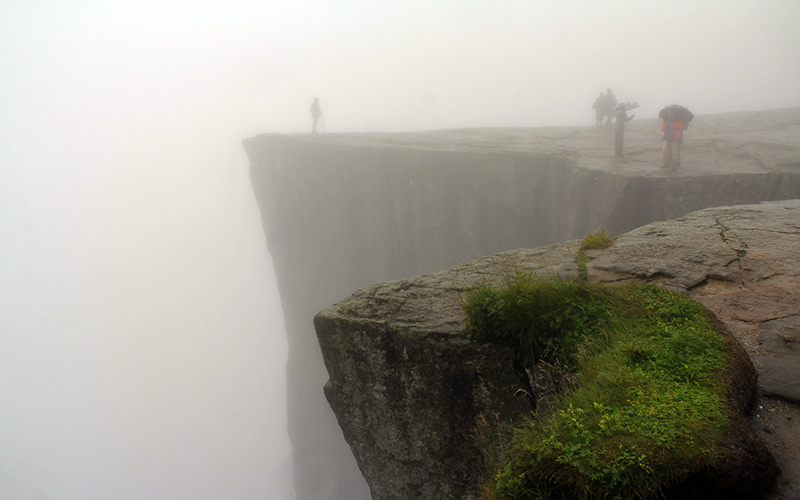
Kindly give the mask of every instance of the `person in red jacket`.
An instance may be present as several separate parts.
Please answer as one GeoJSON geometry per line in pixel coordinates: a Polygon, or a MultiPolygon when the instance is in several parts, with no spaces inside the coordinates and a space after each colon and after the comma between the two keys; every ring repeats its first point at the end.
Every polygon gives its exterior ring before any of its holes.
{"type": "Polygon", "coordinates": [[[661,129],[663,133],[662,164],[663,168],[677,168],[680,164],[680,150],[682,139],[682,132],[685,128],[684,122],[680,119],[676,117],[673,110],[668,110],[666,117],[662,123],[661,129]]]}

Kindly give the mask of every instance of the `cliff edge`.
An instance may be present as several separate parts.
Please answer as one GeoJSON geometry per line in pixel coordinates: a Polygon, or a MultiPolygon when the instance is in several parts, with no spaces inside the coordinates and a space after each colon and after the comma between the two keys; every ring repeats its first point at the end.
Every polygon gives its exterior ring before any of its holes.
{"type": "Polygon", "coordinates": [[[448,268],[457,262],[516,248],[531,248],[580,237],[603,226],[616,235],[655,221],[671,219],[701,208],[800,198],[800,109],[696,117],[686,134],[682,169],[668,172],[660,168],[660,136],[658,120],[633,120],[626,130],[626,156],[620,160],[613,158],[613,131],[604,128],[574,127],[524,129],[468,129],[399,134],[264,134],[244,140],[253,186],[278,281],[289,344],[289,357],[287,366],[289,433],[293,448],[295,480],[299,500],[365,499],[371,496],[321,390],[328,378],[311,322],[315,313],[364,286],[448,268]]]}

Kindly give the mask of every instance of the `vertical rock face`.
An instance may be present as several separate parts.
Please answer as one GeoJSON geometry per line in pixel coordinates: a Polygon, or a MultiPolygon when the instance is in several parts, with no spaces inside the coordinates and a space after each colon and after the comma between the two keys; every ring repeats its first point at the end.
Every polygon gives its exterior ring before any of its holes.
{"type": "Polygon", "coordinates": [[[523,380],[513,368],[513,360],[508,352],[490,347],[476,348],[462,337],[395,328],[389,325],[368,321],[354,323],[334,315],[318,316],[317,326],[331,379],[325,387],[325,393],[375,499],[438,498],[458,498],[483,475],[482,456],[473,435],[483,418],[497,418],[508,423],[532,408],[524,396],[513,397],[523,386],[523,380]]]}
{"type": "Polygon", "coordinates": [[[278,281],[289,343],[288,380],[289,432],[294,454],[295,480],[299,500],[366,499],[370,494],[321,389],[328,379],[312,324],[313,315],[359,288],[445,268],[456,262],[515,248],[532,247],[580,237],[603,226],[615,235],[653,221],[678,217],[698,208],[800,197],[800,154],[787,145],[788,138],[800,134],[798,111],[769,115],[760,121],[752,117],[723,120],[696,118],[684,144],[684,172],[662,172],[659,164],[659,144],[650,137],[659,124],[633,121],[626,138],[631,154],[621,162],[613,161],[605,146],[614,142],[592,128],[466,130],[407,134],[360,134],[304,136],[262,135],[243,141],[251,164],[251,175],[278,281]],[[742,129],[742,124],[756,124],[758,131],[742,129]],[[725,129],[730,122],[740,129],[725,129]],[[749,143],[748,133],[759,139],[749,143]]]}
{"type": "MultiPolygon", "coordinates": [[[[486,263],[465,265],[450,273],[434,273],[411,280],[391,282],[366,289],[318,314],[314,320],[329,377],[325,393],[375,499],[461,499],[474,491],[485,475],[484,454],[497,438],[498,425],[507,427],[532,410],[527,377],[508,350],[498,346],[473,344],[464,337],[461,296],[477,282],[505,277],[488,278],[486,263]]],[[[510,253],[504,258],[525,253],[510,253]]],[[[553,267],[552,272],[565,272],[553,267]]]]}

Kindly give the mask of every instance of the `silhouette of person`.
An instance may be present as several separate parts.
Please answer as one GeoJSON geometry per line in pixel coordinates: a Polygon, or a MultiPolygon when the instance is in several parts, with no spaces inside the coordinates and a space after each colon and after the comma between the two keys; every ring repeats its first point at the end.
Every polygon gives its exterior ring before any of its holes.
{"type": "Polygon", "coordinates": [[[605,100],[604,93],[600,92],[599,96],[594,102],[592,107],[595,111],[596,117],[596,126],[601,126],[603,122],[605,113],[605,100]]]}
{"type": "Polygon", "coordinates": [[[311,114],[313,121],[312,129],[312,133],[317,133],[317,127],[321,114],[322,114],[319,103],[319,99],[315,97],[313,102],[310,107],[311,114]]]}
{"type": "Polygon", "coordinates": [[[607,120],[606,125],[611,126],[612,120],[614,113],[614,109],[617,104],[617,100],[615,96],[610,88],[608,88],[605,97],[605,113],[608,117],[608,122],[607,120]]]}
{"type": "Polygon", "coordinates": [[[662,168],[677,168],[681,164],[680,151],[682,140],[682,132],[686,127],[684,121],[677,117],[673,110],[669,108],[660,128],[664,133],[663,137],[662,156],[662,168]]]}
{"type": "Polygon", "coordinates": [[[621,107],[617,112],[615,132],[615,157],[623,157],[623,152],[624,129],[626,123],[634,118],[635,114],[628,117],[625,108],[621,107]]]}

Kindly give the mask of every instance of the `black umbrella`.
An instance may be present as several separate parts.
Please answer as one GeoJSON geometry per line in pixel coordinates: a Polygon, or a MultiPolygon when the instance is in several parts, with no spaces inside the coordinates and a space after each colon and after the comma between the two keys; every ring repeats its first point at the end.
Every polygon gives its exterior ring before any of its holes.
{"type": "Polygon", "coordinates": [[[667,112],[671,110],[674,112],[674,116],[679,119],[683,120],[687,125],[693,118],[693,113],[687,108],[683,106],[675,104],[671,104],[661,109],[658,115],[660,119],[666,119],[667,112]]]}

